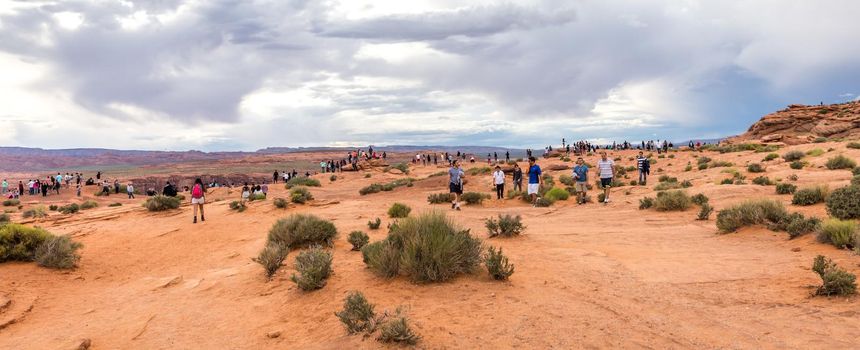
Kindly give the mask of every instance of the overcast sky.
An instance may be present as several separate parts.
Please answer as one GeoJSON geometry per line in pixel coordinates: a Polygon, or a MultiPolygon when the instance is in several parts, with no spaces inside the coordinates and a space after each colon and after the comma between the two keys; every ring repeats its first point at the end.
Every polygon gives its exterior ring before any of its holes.
{"type": "Polygon", "coordinates": [[[479,145],[539,147],[566,139],[619,140],[712,138],[740,133],[762,116],[792,103],[834,103],[858,99],[860,92],[860,1],[760,0],[685,1],[681,0],[598,0],[450,1],[446,0],[218,1],[151,0],[147,1],[0,1],[0,145],[52,148],[92,147],[168,150],[253,150],[270,146],[297,146],[411,144],[479,145]]]}

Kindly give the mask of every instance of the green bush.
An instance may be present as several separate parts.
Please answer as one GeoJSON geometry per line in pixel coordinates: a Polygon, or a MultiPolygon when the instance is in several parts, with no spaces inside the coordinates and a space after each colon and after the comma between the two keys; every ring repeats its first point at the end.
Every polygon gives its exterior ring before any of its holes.
{"type": "Polygon", "coordinates": [[[305,187],[295,187],[290,189],[289,193],[291,202],[298,204],[303,204],[311,200],[314,198],[310,191],[305,187]]]}
{"type": "Polygon", "coordinates": [[[48,209],[51,211],[57,211],[59,207],[57,206],[59,205],[52,204],[50,205],[49,205],[48,209]]]}
{"type": "Polygon", "coordinates": [[[92,200],[86,200],[80,205],[80,209],[83,210],[91,209],[94,208],[98,207],[98,203],[96,201],[92,200]]]}
{"type": "Polygon", "coordinates": [[[34,259],[40,266],[59,269],[68,269],[76,267],[80,257],[76,251],[81,248],[82,244],[74,241],[67,235],[61,236],[52,236],[44,240],[35,250],[34,259]]]}
{"type": "Polygon", "coordinates": [[[369,244],[362,250],[365,262],[370,269],[382,276],[391,277],[399,273],[409,276],[414,282],[435,282],[446,281],[461,273],[471,273],[481,262],[482,242],[470,234],[469,230],[462,230],[443,214],[438,212],[429,212],[416,217],[407,217],[392,226],[388,236],[385,240],[369,244]]]}
{"type": "Polygon", "coordinates": [[[730,185],[734,183],[734,180],[730,178],[726,179],[722,179],[720,183],[722,185],[730,185]]]}
{"type": "Polygon", "coordinates": [[[142,204],[149,211],[154,212],[170,210],[179,208],[181,202],[179,198],[160,195],[150,197],[142,204]]]}
{"type": "Polygon", "coordinates": [[[362,231],[352,231],[348,236],[347,241],[353,246],[352,251],[360,251],[362,247],[363,247],[369,243],[369,236],[362,231]]]}
{"type": "Polygon", "coordinates": [[[849,158],[842,155],[837,156],[829,159],[825,164],[827,168],[832,170],[841,169],[854,169],[857,165],[854,160],[849,158]]]}
{"type": "Polygon", "coordinates": [[[551,201],[566,200],[570,197],[570,193],[560,188],[553,188],[546,192],[547,193],[543,196],[551,201]]]}
{"type": "Polygon", "coordinates": [[[286,189],[290,189],[297,186],[312,187],[320,187],[321,185],[320,181],[316,179],[308,177],[294,177],[287,181],[286,186],[285,184],[286,189]]]}
{"type": "Polygon", "coordinates": [[[846,147],[850,149],[860,149],[860,143],[856,142],[851,142],[847,144],[846,147]]]}
{"type": "Polygon", "coordinates": [[[332,255],[320,246],[313,246],[297,255],[295,266],[300,275],[293,274],[290,279],[296,283],[299,288],[305,291],[315,290],[324,287],[331,272],[332,255]]]}
{"type": "Polygon", "coordinates": [[[573,186],[575,181],[574,180],[570,175],[563,174],[559,176],[559,182],[567,186],[573,186]]]}
{"type": "Polygon", "coordinates": [[[394,203],[388,210],[388,214],[390,218],[404,218],[408,216],[411,211],[410,207],[404,204],[400,203],[394,203]]]}
{"type": "Polygon", "coordinates": [[[729,233],[734,232],[745,226],[775,224],[788,214],[784,206],[779,202],[771,200],[751,200],[733,206],[718,212],[716,225],[721,233],[729,233]]]}
{"type": "Polygon", "coordinates": [[[747,171],[751,173],[759,173],[766,172],[764,168],[761,164],[757,163],[752,163],[747,166],[747,171]]]}
{"type": "Polygon", "coordinates": [[[360,195],[364,195],[381,192],[383,187],[382,184],[377,183],[373,183],[360,189],[359,191],[360,195]]]}
{"type": "Polygon", "coordinates": [[[855,186],[856,186],[860,185],[860,175],[854,175],[850,181],[850,185],[855,186]]]}
{"type": "Polygon", "coordinates": [[[654,199],[651,197],[645,197],[639,200],[639,209],[642,210],[648,209],[654,206],[654,199]]]}
{"type": "Polygon", "coordinates": [[[229,203],[229,208],[232,210],[239,212],[244,212],[247,208],[247,207],[244,202],[238,201],[233,201],[229,203]]]}
{"type": "Polygon", "coordinates": [[[420,336],[419,336],[413,332],[409,325],[408,319],[399,308],[394,315],[385,317],[389,319],[380,326],[380,334],[376,340],[386,343],[392,342],[410,345],[415,345],[420,340],[420,336]]]}
{"type": "Polygon", "coordinates": [[[709,198],[703,194],[699,193],[691,197],[691,201],[695,204],[700,206],[708,203],[709,202],[709,198]]]}
{"type": "Polygon", "coordinates": [[[818,137],[813,140],[814,143],[822,143],[827,142],[828,139],[825,137],[818,137]]]}
{"type": "Polygon", "coordinates": [[[277,220],[270,229],[268,235],[268,241],[278,243],[291,249],[303,246],[312,245],[319,245],[332,246],[337,233],[336,226],[329,221],[317,217],[313,215],[299,214],[293,214],[286,218],[277,220]]]}
{"type": "Polygon", "coordinates": [[[454,201],[455,197],[456,196],[452,193],[433,193],[435,194],[430,194],[428,197],[428,201],[430,204],[434,204],[449,203],[449,204],[454,201]]]}
{"type": "Polygon", "coordinates": [[[348,294],[344,301],[344,305],[343,310],[335,313],[338,318],[344,325],[349,334],[354,334],[365,331],[372,332],[376,325],[376,316],[374,310],[375,306],[367,301],[365,297],[361,292],[353,291],[348,294]]]}
{"type": "Polygon", "coordinates": [[[687,172],[691,171],[692,169],[692,165],[688,164],[685,168],[684,171],[687,172]]]}
{"type": "Polygon", "coordinates": [[[697,220],[708,220],[710,216],[710,215],[713,211],[713,208],[706,202],[702,204],[701,203],[699,212],[697,215],[697,220]]]}
{"type": "Polygon", "coordinates": [[[413,178],[407,178],[395,180],[391,182],[383,184],[378,183],[374,183],[360,189],[359,191],[360,195],[364,195],[381,192],[382,191],[391,191],[398,187],[406,186],[410,188],[413,184],[414,180],[413,178]]]}
{"type": "Polygon", "coordinates": [[[769,224],[768,228],[774,231],[785,231],[789,233],[789,238],[793,239],[800,236],[817,230],[821,223],[821,222],[818,218],[812,217],[806,218],[802,213],[791,213],[781,218],[777,222],[769,224]]]}
{"type": "Polygon", "coordinates": [[[8,261],[26,261],[24,262],[34,261],[37,249],[46,241],[54,236],[43,229],[24,226],[19,224],[10,223],[0,227],[0,263],[8,261]]]}
{"type": "Polygon", "coordinates": [[[473,205],[480,204],[486,199],[492,198],[489,195],[477,192],[466,192],[461,195],[461,199],[468,205],[473,205]]]}
{"type": "Polygon", "coordinates": [[[409,166],[406,162],[402,162],[400,163],[394,164],[386,168],[386,172],[387,171],[391,169],[395,169],[399,170],[404,174],[409,174],[409,166]]]}
{"type": "Polygon", "coordinates": [[[473,176],[490,174],[492,172],[492,168],[488,167],[474,167],[476,168],[471,168],[466,171],[467,174],[473,176]]]}
{"type": "Polygon", "coordinates": [[[825,152],[825,151],[819,148],[815,148],[817,149],[813,149],[806,152],[806,155],[814,157],[820,156],[824,154],[825,152]]]}
{"type": "Polygon", "coordinates": [[[761,176],[754,178],[751,183],[758,185],[765,186],[773,185],[774,183],[766,176],[761,176]]]}
{"type": "Polygon", "coordinates": [[[289,201],[283,198],[276,198],[273,200],[273,204],[276,208],[283,209],[287,208],[288,206],[289,201]]]}
{"type": "Polygon", "coordinates": [[[805,165],[805,163],[801,161],[794,161],[789,164],[789,168],[797,170],[802,169],[805,165]]]}
{"type": "Polygon", "coordinates": [[[858,246],[859,242],[855,242],[856,236],[858,232],[858,226],[856,222],[851,220],[828,219],[819,227],[817,238],[821,243],[826,243],[831,244],[839,248],[845,248],[851,246],[858,246]]]}
{"type": "Polygon", "coordinates": [[[800,189],[795,192],[792,199],[792,204],[797,205],[806,206],[824,202],[828,195],[828,190],[826,186],[820,186],[822,185],[813,187],[800,189]]]}
{"type": "Polygon", "coordinates": [[[549,207],[553,205],[554,201],[548,198],[542,197],[538,198],[537,198],[534,204],[537,207],[549,207]]]}
{"type": "Polygon", "coordinates": [[[268,242],[264,248],[254,260],[256,262],[264,267],[267,278],[271,279],[277,271],[282,265],[288,254],[289,248],[284,245],[277,242],[268,242]]]}
{"type": "Polygon", "coordinates": [[[484,263],[491,277],[496,280],[506,280],[514,273],[514,265],[509,263],[508,258],[503,255],[501,247],[497,251],[494,247],[490,246],[484,258],[484,263]]]}
{"type": "Polygon", "coordinates": [[[804,158],[805,154],[803,152],[795,150],[796,151],[790,151],[783,154],[783,159],[788,162],[798,161],[799,160],[803,158],[804,158]]]}
{"type": "Polygon", "coordinates": [[[847,186],[833,191],[828,197],[826,201],[826,207],[828,214],[836,218],[844,220],[860,218],[860,186],[847,186]]]}
{"type": "Polygon", "coordinates": [[[16,206],[20,205],[20,200],[16,199],[7,199],[2,202],[3,206],[16,206]]]}
{"type": "Polygon", "coordinates": [[[25,218],[43,218],[48,216],[47,211],[44,206],[37,206],[24,211],[23,210],[22,217],[25,218]]]}
{"type": "Polygon", "coordinates": [[[762,161],[770,161],[779,158],[779,155],[775,153],[771,153],[767,155],[762,161]]]}
{"type": "Polygon", "coordinates": [[[792,194],[796,192],[797,188],[797,186],[793,184],[787,183],[780,183],[776,185],[776,193],[779,194],[792,194]]]}
{"type": "Polygon", "coordinates": [[[830,296],[833,295],[851,295],[856,293],[856,276],[844,270],[839,267],[829,259],[819,254],[814,260],[812,270],[818,274],[822,280],[822,285],[816,291],[816,295],[830,296]]]}
{"type": "Polygon", "coordinates": [[[6,213],[0,213],[0,226],[1,228],[3,224],[4,225],[10,222],[11,222],[10,216],[6,213]]]}
{"type": "MultiPolygon", "coordinates": [[[[605,199],[605,193],[602,192],[598,194],[597,198],[599,203],[603,203],[605,199]]],[[[550,205],[552,204],[551,202],[550,205]]]]}
{"type": "Polygon", "coordinates": [[[379,229],[381,225],[381,220],[380,218],[376,218],[376,219],[372,221],[368,221],[368,225],[369,229],[374,230],[379,229]]]}
{"type": "Polygon", "coordinates": [[[253,193],[252,195],[251,193],[248,199],[250,201],[257,201],[264,200],[266,199],[266,195],[262,193],[253,193]]]}
{"type": "Polygon", "coordinates": [[[669,191],[658,193],[657,197],[654,203],[654,208],[658,211],[682,211],[688,209],[691,205],[691,199],[684,191],[678,190],[672,190],[674,191],[669,191]]]}
{"type": "Polygon", "coordinates": [[[337,176],[335,175],[331,175],[329,179],[331,183],[332,182],[335,182],[337,180],[337,176]]]}
{"type": "Polygon", "coordinates": [[[107,206],[109,207],[118,207],[122,206],[122,203],[116,202],[114,203],[112,203],[107,206]]]}
{"type": "Polygon", "coordinates": [[[708,169],[708,164],[706,163],[701,163],[697,165],[698,170],[703,170],[708,169]]]}
{"type": "Polygon", "coordinates": [[[515,216],[507,215],[502,216],[500,213],[497,220],[491,217],[485,221],[485,225],[491,238],[496,236],[509,237],[517,236],[522,233],[526,227],[522,224],[520,215],[515,216]]]}
{"type": "Polygon", "coordinates": [[[72,214],[77,213],[80,209],[79,205],[75,203],[65,205],[58,208],[58,211],[63,214],[72,214]]]}

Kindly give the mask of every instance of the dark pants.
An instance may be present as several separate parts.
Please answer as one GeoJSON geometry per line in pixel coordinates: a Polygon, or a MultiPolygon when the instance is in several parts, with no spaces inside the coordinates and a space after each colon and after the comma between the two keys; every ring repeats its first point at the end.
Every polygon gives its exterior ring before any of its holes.
{"type": "Polygon", "coordinates": [[[504,184],[497,184],[496,187],[497,199],[503,199],[504,195],[504,184]]]}
{"type": "Polygon", "coordinates": [[[128,192],[128,197],[129,199],[133,199],[135,198],[133,192],[128,192]]]}
{"type": "Polygon", "coordinates": [[[647,173],[645,172],[640,169],[639,172],[639,182],[643,184],[645,184],[647,181],[647,173]]]}
{"type": "Polygon", "coordinates": [[[521,180],[519,181],[514,181],[513,185],[513,189],[514,191],[518,191],[522,192],[522,184],[521,180]]]}

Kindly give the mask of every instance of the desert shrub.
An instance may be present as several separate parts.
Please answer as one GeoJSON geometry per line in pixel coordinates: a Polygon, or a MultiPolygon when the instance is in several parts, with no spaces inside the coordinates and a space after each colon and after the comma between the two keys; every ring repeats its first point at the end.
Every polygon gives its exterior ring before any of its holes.
{"type": "Polygon", "coordinates": [[[801,161],[794,161],[789,164],[789,168],[797,170],[802,169],[805,165],[805,163],[801,161]]]}
{"type": "Polygon", "coordinates": [[[462,273],[470,273],[480,264],[482,247],[481,241],[470,234],[469,230],[462,230],[443,214],[438,212],[431,212],[414,217],[405,218],[392,226],[388,236],[385,240],[367,245],[362,251],[366,265],[380,275],[390,277],[400,273],[408,276],[415,282],[435,282],[444,281],[462,273]]]}
{"type": "Polygon", "coordinates": [[[322,288],[326,283],[332,271],[331,267],[332,259],[331,253],[318,246],[313,246],[297,255],[295,266],[300,275],[293,274],[290,279],[296,283],[299,288],[305,291],[309,291],[322,288]]]}
{"type": "Polygon", "coordinates": [[[680,185],[682,188],[688,188],[693,186],[692,182],[688,180],[685,180],[681,182],[680,185]]]}
{"type": "Polygon", "coordinates": [[[710,216],[710,215],[713,211],[713,208],[706,202],[702,204],[701,203],[699,212],[697,215],[697,220],[708,220],[710,216]]]}
{"type": "Polygon", "coordinates": [[[681,184],[677,182],[659,182],[654,188],[655,191],[663,191],[682,188],[681,184]]]}
{"type": "Polygon", "coordinates": [[[534,202],[535,207],[549,207],[553,205],[554,201],[551,199],[545,197],[541,197],[536,199],[535,204],[534,202]]]}
{"type": "Polygon", "coordinates": [[[774,184],[769,177],[765,176],[758,176],[752,180],[752,183],[758,185],[765,186],[772,185],[774,184]]]}
{"type": "Polygon", "coordinates": [[[353,246],[352,251],[360,251],[362,247],[369,243],[369,236],[362,231],[353,231],[347,236],[347,241],[353,246]]]}
{"type": "Polygon", "coordinates": [[[756,225],[764,225],[777,223],[788,214],[784,206],[779,202],[771,200],[751,200],[733,206],[718,212],[717,217],[716,225],[721,233],[727,233],[734,232],[742,227],[756,225]]]}
{"type": "Polygon", "coordinates": [[[794,150],[796,151],[790,151],[783,154],[783,159],[788,162],[798,161],[798,160],[802,159],[805,155],[803,152],[794,150]]]}
{"type": "Polygon", "coordinates": [[[860,186],[847,186],[833,191],[826,200],[826,206],[828,214],[836,218],[844,220],[860,218],[860,186]]]}
{"type": "Polygon", "coordinates": [[[303,204],[308,201],[313,200],[313,196],[309,190],[305,187],[295,187],[290,189],[289,193],[291,202],[298,204],[303,204]]]}
{"type": "Polygon", "coordinates": [[[239,212],[244,212],[247,208],[247,207],[244,202],[238,201],[233,201],[229,203],[229,208],[232,210],[239,212]]]}
{"type": "Polygon", "coordinates": [[[667,182],[678,182],[678,179],[674,177],[671,177],[667,175],[660,175],[662,176],[658,177],[658,182],[662,182],[660,183],[667,182]]]}
{"type": "Polygon", "coordinates": [[[270,229],[268,235],[268,241],[281,244],[291,249],[302,246],[309,245],[321,245],[332,246],[334,239],[337,234],[336,226],[329,221],[317,217],[313,215],[297,214],[293,214],[286,218],[277,220],[270,229]]]}
{"type": "Polygon", "coordinates": [[[793,184],[787,183],[780,183],[776,185],[776,193],[779,194],[793,194],[797,190],[797,186],[793,184]]]}
{"type": "Polygon", "coordinates": [[[376,219],[372,221],[368,221],[368,225],[369,229],[374,230],[379,229],[381,225],[381,220],[380,218],[376,218],[376,219]]]}
{"type": "Polygon", "coordinates": [[[852,169],[857,166],[856,162],[852,159],[849,158],[842,155],[837,155],[837,156],[829,159],[825,164],[827,168],[832,170],[841,169],[852,169]]]}
{"type": "Polygon", "coordinates": [[[411,211],[410,207],[404,204],[400,203],[394,203],[388,210],[388,214],[390,218],[404,218],[408,216],[411,211]]]}
{"type": "Polygon", "coordinates": [[[84,210],[90,209],[98,207],[98,203],[96,201],[90,200],[86,200],[88,201],[84,201],[80,206],[80,210],[84,210]]]}
{"type": "Polygon", "coordinates": [[[812,187],[800,189],[795,192],[792,199],[792,204],[797,205],[806,206],[824,202],[828,195],[828,190],[826,186],[816,186],[812,187]]]}
{"type": "MultiPolygon", "coordinates": [[[[599,203],[600,203],[604,202],[606,195],[605,197],[605,193],[601,192],[600,192],[597,197],[599,203]]],[[[551,206],[551,203],[550,204],[551,206]]]]}
{"type": "Polygon", "coordinates": [[[48,209],[51,211],[57,211],[59,207],[57,206],[59,205],[52,204],[50,205],[49,205],[48,209]]]}
{"type": "Polygon", "coordinates": [[[788,176],[788,180],[793,181],[797,181],[799,179],[797,175],[796,174],[792,174],[788,176]]]}
{"type": "Polygon", "coordinates": [[[761,161],[770,161],[779,158],[779,155],[775,153],[771,153],[767,155],[766,155],[764,159],[761,161]]]}
{"type": "Polygon", "coordinates": [[[814,157],[820,156],[824,154],[825,152],[825,151],[819,148],[815,148],[817,149],[813,149],[806,152],[806,155],[814,157]]]}
{"type": "Polygon", "coordinates": [[[122,206],[122,203],[116,202],[114,203],[112,203],[107,206],[109,207],[118,207],[122,206]]]}
{"type": "Polygon", "coordinates": [[[387,167],[386,171],[390,170],[391,169],[395,169],[399,170],[404,174],[409,174],[409,166],[406,162],[402,162],[400,163],[394,164],[388,167],[387,167]]]}
{"type": "Polygon", "coordinates": [[[364,178],[371,178],[372,174],[368,173],[367,172],[364,176],[364,178]]]}
{"type": "Polygon", "coordinates": [[[658,193],[656,200],[654,202],[654,208],[658,211],[682,211],[688,209],[691,205],[691,199],[684,191],[678,190],[672,190],[674,191],[669,191],[658,193]]]}
{"type": "Polygon", "coordinates": [[[392,342],[410,345],[416,345],[420,338],[409,326],[408,318],[404,315],[400,309],[398,309],[394,315],[386,315],[386,320],[380,327],[380,334],[376,340],[386,343],[392,342]]]}
{"type": "Polygon", "coordinates": [[[10,216],[6,213],[0,213],[0,226],[1,228],[3,224],[4,225],[10,222],[11,222],[10,216]]]}
{"type": "Polygon", "coordinates": [[[467,174],[472,176],[481,175],[486,175],[491,173],[492,172],[492,168],[488,167],[474,167],[476,168],[471,168],[466,171],[467,174]]]}
{"type": "Polygon", "coordinates": [[[814,260],[812,270],[818,274],[822,280],[822,285],[816,290],[815,294],[824,296],[839,295],[851,295],[856,293],[856,276],[838,267],[832,260],[819,254],[814,260]]]}
{"type": "Polygon", "coordinates": [[[153,212],[170,210],[179,208],[181,202],[179,198],[160,195],[150,197],[142,204],[149,211],[153,212]]]}
{"type": "Polygon", "coordinates": [[[16,199],[7,199],[2,202],[3,206],[16,206],[20,205],[20,200],[16,199]]]}
{"type": "Polygon", "coordinates": [[[570,193],[560,188],[553,188],[546,192],[545,196],[544,197],[552,201],[565,200],[569,199],[570,193]]]}
{"type": "Polygon", "coordinates": [[[730,178],[726,179],[722,179],[720,183],[722,185],[730,185],[734,183],[734,180],[730,178]]]}
{"type": "Polygon", "coordinates": [[[284,186],[288,189],[298,186],[311,187],[320,187],[321,185],[320,181],[316,179],[308,177],[294,177],[287,181],[286,185],[284,186]]]}
{"type": "Polygon", "coordinates": [[[563,174],[559,176],[559,182],[567,186],[573,186],[574,184],[574,179],[569,175],[563,174]]]}
{"type": "Polygon", "coordinates": [[[542,177],[543,182],[542,187],[546,187],[546,189],[552,188],[555,184],[555,182],[553,178],[550,174],[546,173],[545,172],[542,177]]]}
{"type": "Polygon", "coordinates": [[[854,175],[850,181],[850,185],[855,186],[856,186],[860,185],[860,175],[854,175]]]}
{"type": "Polygon", "coordinates": [[[698,169],[699,170],[704,170],[708,168],[708,164],[706,163],[700,163],[700,165],[699,163],[697,167],[698,169]]]}
{"type": "Polygon", "coordinates": [[[697,162],[697,164],[706,164],[710,162],[711,162],[712,159],[708,157],[704,157],[698,157],[697,162]]]}
{"type": "Polygon", "coordinates": [[[0,262],[13,261],[34,261],[36,249],[44,242],[53,236],[48,232],[40,228],[36,228],[10,223],[0,227],[0,262]]]}
{"type": "Polygon", "coordinates": [[[35,250],[34,259],[40,266],[59,269],[68,269],[76,267],[80,257],[76,251],[81,248],[82,244],[72,240],[70,236],[64,235],[62,236],[52,236],[44,240],[35,250]]]}
{"type": "Polygon", "coordinates": [[[262,193],[251,193],[248,199],[250,201],[257,201],[264,200],[266,199],[266,195],[262,193]]]}
{"type": "Polygon", "coordinates": [[[734,165],[733,163],[726,161],[717,160],[710,163],[709,166],[710,168],[723,167],[730,167],[734,165]]]}
{"type": "Polygon", "coordinates": [[[276,208],[283,209],[287,208],[289,203],[286,199],[282,198],[276,198],[273,200],[273,204],[276,208]]]}
{"type": "Polygon", "coordinates": [[[761,164],[757,163],[752,163],[747,166],[747,171],[751,173],[760,173],[765,171],[764,167],[761,164]]]}
{"type": "Polygon", "coordinates": [[[475,192],[466,192],[461,195],[461,199],[468,205],[480,204],[486,199],[492,198],[488,195],[483,193],[475,192]]]}
{"type": "Polygon", "coordinates": [[[642,210],[648,209],[654,206],[654,199],[651,197],[645,197],[639,200],[639,209],[642,210]]]}
{"type": "Polygon", "coordinates": [[[825,137],[818,137],[813,140],[814,143],[823,143],[827,141],[828,139],[825,137]]]}
{"type": "Polygon", "coordinates": [[[684,171],[687,172],[691,171],[693,167],[691,167],[693,166],[689,164],[685,167],[684,171]]]}
{"type": "Polygon", "coordinates": [[[277,271],[282,265],[288,254],[289,248],[282,244],[277,242],[273,242],[269,241],[254,260],[256,262],[263,266],[265,270],[267,278],[271,279],[277,271]]]}
{"type": "Polygon", "coordinates": [[[24,211],[23,210],[22,217],[25,218],[42,218],[47,217],[47,212],[45,207],[43,206],[37,206],[24,211]]]}
{"type": "Polygon", "coordinates": [[[514,273],[514,265],[509,263],[508,259],[502,252],[500,247],[497,251],[494,247],[490,246],[484,258],[484,263],[491,277],[496,280],[506,280],[514,273]]]}
{"type": "Polygon", "coordinates": [[[428,202],[431,204],[450,203],[455,199],[455,195],[452,193],[433,193],[435,194],[430,194],[428,197],[428,202]]]}
{"type": "Polygon", "coordinates": [[[344,326],[349,334],[353,334],[365,331],[372,332],[375,326],[376,318],[374,310],[375,306],[369,302],[361,292],[353,291],[348,294],[344,301],[343,309],[335,314],[344,326]]]}
{"type": "Polygon", "coordinates": [[[818,230],[817,239],[822,243],[826,243],[831,244],[839,248],[845,248],[851,246],[857,246],[860,242],[855,242],[856,233],[858,232],[858,226],[856,222],[851,220],[828,219],[822,224],[818,230]]]}
{"type": "Polygon", "coordinates": [[[693,203],[700,206],[708,203],[709,202],[709,198],[700,192],[699,194],[694,195],[690,198],[693,203]]]}
{"type": "Polygon", "coordinates": [[[847,144],[846,147],[850,149],[860,149],[860,143],[856,142],[851,142],[847,144]]]}
{"type": "Polygon", "coordinates": [[[491,217],[485,221],[485,225],[491,238],[496,236],[509,237],[517,236],[522,233],[526,227],[522,224],[520,215],[513,216],[505,214],[503,217],[500,213],[497,220],[491,217]]]}
{"type": "Polygon", "coordinates": [[[332,182],[333,182],[337,180],[337,176],[335,175],[331,175],[329,179],[331,183],[332,182]]]}
{"type": "Polygon", "coordinates": [[[789,233],[789,238],[793,239],[800,236],[817,230],[821,223],[821,222],[818,218],[812,217],[807,218],[802,213],[791,213],[781,218],[776,222],[768,224],[768,228],[774,231],[785,231],[789,233]]]}
{"type": "Polygon", "coordinates": [[[359,191],[360,195],[364,195],[381,192],[383,187],[382,184],[377,183],[373,183],[360,189],[359,191]]]}
{"type": "Polygon", "coordinates": [[[78,204],[74,203],[66,205],[65,205],[58,208],[58,211],[63,214],[72,214],[77,213],[80,209],[78,204]]]}
{"type": "Polygon", "coordinates": [[[407,178],[403,179],[398,179],[391,182],[382,184],[378,183],[374,183],[360,189],[359,191],[360,195],[364,195],[381,192],[382,191],[391,191],[398,187],[404,186],[411,187],[415,179],[411,178],[407,178]]]}

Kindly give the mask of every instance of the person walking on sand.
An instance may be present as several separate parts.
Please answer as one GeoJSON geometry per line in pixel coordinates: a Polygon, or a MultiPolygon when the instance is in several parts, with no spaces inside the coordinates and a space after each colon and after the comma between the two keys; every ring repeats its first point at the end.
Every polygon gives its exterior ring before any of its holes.
{"type": "Polygon", "coordinates": [[[523,175],[522,170],[516,162],[514,165],[514,169],[512,175],[513,186],[513,190],[516,191],[522,192],[522,179],[523,175]]]}
{"type": "Polygon", "coordinates": [[[499,200],[503,199],[504,193],[505,174],[497,164],[493,173],[493,179],[496,191],[497,197],[499,200]]]}
{"type": "Polygon", "coordinates": [[[639,185],[643,186],[647,184],[647,176],[650,172],[650,163],[644,155],[642,151],[640,151],[637,157],[637,167],[639,175],[639,185]]]}
{"type": "Polygon", "coordinates": [[[614,177],[614,160],[607,158],[607,152],[603,151],[600,153],[601,157],[597,164],[601,187],[604,189],[604,199],[603,203],[605,204],[610,202],[610,198],[609,198],[611,186],[612,181],[614,177]]]}
{"type": "Polygon", "coordinates": [[[459,206],[460,197],[463,193],[463,189],[464,171],[460,167],[459,160],[454,160],[450,169],[449,170],[449,192],[454,194],[454,199],[452,203],[452,209],[460,210],[460,204],[459,206]]]}
{"type": "Polygon", "coordinates": [[[129,181],[126,187],[126,191],[129,199],[134,199],[134,190],[133,183],[129,181]]]}
{"type": "Polygon", "coordinates": [[[584,163],[583,158],[579,157],[576,162],[577,165],[573,168],[572,175],[575,181],[574,188],[577,195],[577,203],[581,205],[586,202],[587,189],[588,173],[589,168],[584,163]]]}
{"type": "Polygon", "coordinates": [[[277,170],[275,170],[273,174],[273,181],[276,185],[277,183],[279,178],[279,174],[277,170]]]}
{"type": "MultiPolygon", "coordinates": [[[[205,188],[200,178],[196,178],[191,190],[191,202],[194,216],[193,223],[197,223],[197,212],[199,207],[201,221],[205,221],[204,209],[205,197],[205,188]]],[[[244,197],[244,191],[243,194],[244,197]]]]}
{"type": "Polygon", "coordinates": [[[542,181],[541,177],[542,173],[541,169],[536,163],[536,159],[533,157],[529,157],[529,167],[528,172],[529,180],[527,188],[527,193],[531,198],[532,204],[536,207],[536,202],[539,197],[539,191],[542,181]]]}

